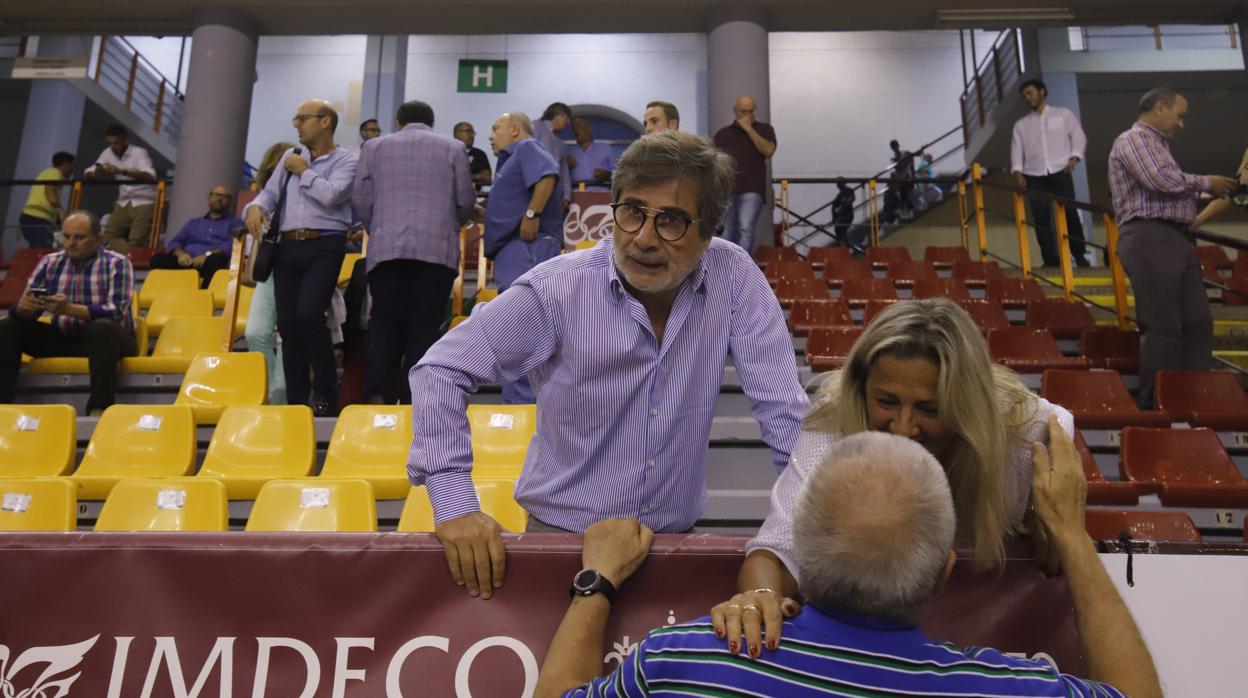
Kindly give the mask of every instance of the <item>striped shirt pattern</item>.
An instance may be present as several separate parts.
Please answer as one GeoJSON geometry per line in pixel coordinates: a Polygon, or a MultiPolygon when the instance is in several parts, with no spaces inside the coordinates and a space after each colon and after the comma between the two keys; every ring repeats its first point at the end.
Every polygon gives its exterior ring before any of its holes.
{"type": "Polygon", "coordinates": [[[841,613],[830,615],[808,606],[796,618],[785,621],[780,646],[756,660],[726,651],[726,641],[717,639],[708,618],[655,630],[643,640],[613,673],[567,693],[564,697],[697,696],[716,698],[763,698],[815,696],[847,696],[857,698],[945,697],[954,696],[998,697],[1031,696],[1122,698],[1122,694],[1110,686],[1062,674],[1047,662],[1014,658],[988,648],[960,649],[952,644],[929,641],[917,627],[905,627],[841,613]]]}
{"type": "Polygon", "coordinates": [[[367,266],[369,272],[382,262],[397,259],[419,260],[457,270],[459,258],[459,226],[471,217],[475,209],[475,194],[469,172],[468,158],[462,143],[449,137],[434,134],[426,124],[407,124],[398,132],[370,140],[362,146],[352,190],[352,206],[360,221],[370,233],[367,266]]]}
{"type": "MultiPolygon", "coordinates": [[[[134,325],[131,307],[134,295],[134,278],[132,265],[125,256],[100,246],[95,256],[76,265],[63,250],[44,256],[31,275],[27,288],[41,286],[47,289],[49,295],[64,294],[70,303],[87,305],[91,319],[113,318],[133,333],[134,325]]],[[[86,322],[66,314],[54,317],[55,324],[67,335],[75,335],[86,322]]]]}
{"type": "Polygon", "coordinates": [[[714,408],[727,358],[731,354],[778,473],[786,465],[808,403],[797,377],[792,345],[781,310],[761,271],[741,248],[716,237],[679,290],[659,347],[644,307],[624,289],[613,263],[610,237],[592,249],[557,257],[536,267],[431,348],[410,374],[413,400],[414,439],[407,467],[412,483],[427,485],[438,522],[479,510],[470,475],[472,460],[469,426],[465,414],[469,393],[481,384],[510,382],[527,373],[537,396],[538,424],[516,492],[518,502],[544,523],[577,532],[604,518],[634,516],[657,532],[689,530],[701,515],[707,498],[704,473],[714,408]]]}
{"type": "Polygon", "coordinates": [[[1132,128],[1119,135],[1114,142],[1109,159],[1109,179],[1116,220],[1121,225],[1133,219],[1164,219],[1187,227],[1197,216],[1198,194],[1211,190],[1210,177],[1183,173],[1171,154],[1168,137],[1145,123],[1136,122],[1132,128]]]}
{"type": "Polygon", "coordinates": [[[257,206],[270,219],[280,198],[282,182],[286,182],[287,199],[280,223],[281,231],[305,229],[344,234],[352,223],[351,194],[359,156],[340,146],[313,159],[306,146],[300,155],[308,164],[308,168],[299,176],[289,175],[284,165],[292,150],[286,151],[263,189],[243,211],[257,206]]]}

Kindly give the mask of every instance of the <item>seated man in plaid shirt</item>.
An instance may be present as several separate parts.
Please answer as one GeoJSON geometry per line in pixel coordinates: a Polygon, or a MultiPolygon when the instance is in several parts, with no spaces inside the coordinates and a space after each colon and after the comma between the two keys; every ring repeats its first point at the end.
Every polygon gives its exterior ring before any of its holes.
{"type": "Polygon", "coordinates": [[[97,414],[113,403],[120,358],[137,354],[132,307],[134,292],[134,276],[131,264],[125,256],[103,247],[97,219],[88,212],[78,210],[65,219],[62,227],[64,249],[44,257],[35,269],[21,298],[0,321],[0,403],[13,403],[22,353],[40,357],[87,356],[89,365],[91,390],[86,409],[89,414],[97,414]],[[43,313],[50,315],[51,323],[37,322],[43,313]]]}

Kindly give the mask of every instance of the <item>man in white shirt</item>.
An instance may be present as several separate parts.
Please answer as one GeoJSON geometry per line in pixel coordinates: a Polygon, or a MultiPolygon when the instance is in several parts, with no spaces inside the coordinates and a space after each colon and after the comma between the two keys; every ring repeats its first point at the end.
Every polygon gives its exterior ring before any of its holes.
{"type": "Polygon", "coordinates": [[[104,236],[109,248],[124,255],[133,247],[146,247],[150,238],[156,196],[155,171],[147,151],[143,148],[129,143],[127,128],[115,123],[106,130],[106,139],[108,146],[84,175],[86,179],[114,179],[122,183],[119,187],[118,196],[107,224],[104,236]]]}
{"type": "MultiPolygon", "coordinates": [[[[1072,172],[1084,156],[1087,140],[1079,122],[1070,109],[1046,104],[1047,88],[1040,79],[1032,79],[1023,83],[1020,92],[1032,112],[1017,121],[1013,129],[1011,151],[1011,169],[1018,186],[1070,199],[1075,199],[1072,172]]],[[[1031,199],[1031,207],[1037,241],[1045,267],[1056,267],[1061,264],[1052,214],[1052,202],[1044,199],[1031,199]]],[[[1070,250],[1076,266],[1090,266],[1085,254],[1084,234],[1078,211],[1067,206],[1066,213],[1070,250]]]]}

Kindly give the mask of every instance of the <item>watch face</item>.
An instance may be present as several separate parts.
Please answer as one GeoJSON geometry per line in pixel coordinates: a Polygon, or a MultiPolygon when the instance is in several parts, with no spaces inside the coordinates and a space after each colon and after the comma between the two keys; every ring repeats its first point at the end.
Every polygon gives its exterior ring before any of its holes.
{"type": "Polygon", "coordinates": [[[591,569],[587,569],[579,572],[574,579],[573,586],[579,590],[589,590],[595,585],[599,578],[597,571],[591,569]]]}

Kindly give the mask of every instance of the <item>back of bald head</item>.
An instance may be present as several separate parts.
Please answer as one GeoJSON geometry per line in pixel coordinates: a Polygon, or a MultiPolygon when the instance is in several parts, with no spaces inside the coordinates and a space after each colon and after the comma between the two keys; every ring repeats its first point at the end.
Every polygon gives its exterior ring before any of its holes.
{"type": "Polygon", "coordinates": [[[531,119],[524,112],[509,112],[503,115],[508,121],[512,125],[528,136],[533,136],[534,132],[531,119]]]}

